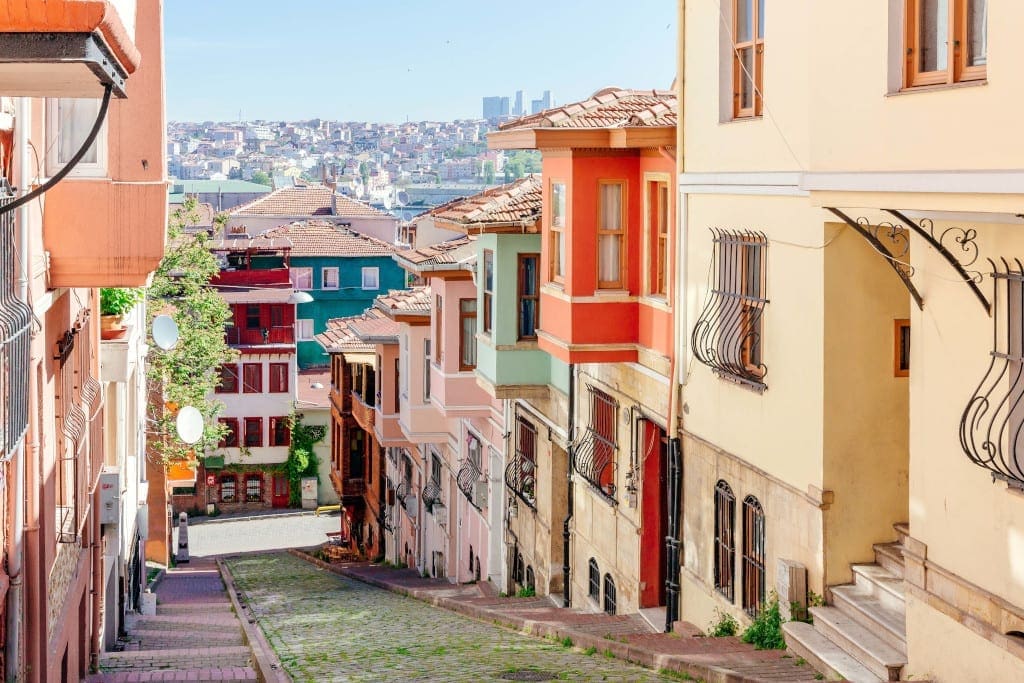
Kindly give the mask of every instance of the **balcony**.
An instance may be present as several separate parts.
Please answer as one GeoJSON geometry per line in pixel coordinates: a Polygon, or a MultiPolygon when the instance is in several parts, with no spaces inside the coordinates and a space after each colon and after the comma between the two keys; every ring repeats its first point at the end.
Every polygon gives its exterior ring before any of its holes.
{"type": "Polygon", "coordinates": [[[233,346],[268,346],[293,345],[295,341],[294,326],[288,325],[266,328],[241,328],[233,326],[225,329],[226,344],[233,346]]]}
{"type": "Polygon", "coordinates": [[[380,445],[385,447],[406,446],[408,442],[400,427],[399,418],[398,414],[391,414],[383,413],[378,405],[375,412],[374,421],[374,433],[380,445]]]}
{"type": "Polygon", "coordinates": [[[350,478],[345,480],[342,495],[346,497],[356,497],[363,496],[366,491],[366,485],[364,479],[350,478]]]}
{"type": "Polygon", "coordinates": [[[364,398],[358,391],[352,391],[351,411],[354,418],[360,427],[369,434],[374,434],[375,412],[374,405],[364,402],[364,398]]]}
{"type": "Polygon", "coordinates": [[[271,268],[269,269],[231,269],[223,270],[210,281],[212,286],[241,286],[248,287],[281,285],[286,286],[290,285],[288,268],[271,268]]]}

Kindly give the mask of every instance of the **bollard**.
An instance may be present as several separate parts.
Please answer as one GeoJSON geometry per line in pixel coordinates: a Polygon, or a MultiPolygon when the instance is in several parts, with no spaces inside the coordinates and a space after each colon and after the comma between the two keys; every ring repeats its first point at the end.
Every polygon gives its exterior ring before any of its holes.
{"type": "Polygon", "coordinates": [[[181,512],[179,516],[178,548],[175,556],[175,560],[177,564],[188,563],[190,560],[188,546],[188,520],[187,513],[181,512]]]}

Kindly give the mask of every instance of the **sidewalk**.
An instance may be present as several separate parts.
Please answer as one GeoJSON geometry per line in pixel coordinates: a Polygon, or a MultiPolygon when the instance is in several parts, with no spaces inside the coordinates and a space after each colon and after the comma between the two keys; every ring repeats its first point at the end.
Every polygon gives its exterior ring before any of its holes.
{"type": "Polygon", "coordinates": [[[657,670],[666,669],[712,683],[751,683],[757,681],[820,681],[819,675],[808,664],[784,651],[758,650],[736,638],[711,638],[699,636],[700,629],[685,622],[677,622],[675,634],[655,633],[640,615],[609,615],[555,607],[547,597],[523,598],[501,598],[496,595],[492,586],[486,583],[459,585],[440,580],[421,578],[415,570],[399,570],[366,563],[328,564],[295,550],[289,550],[292,554],[327,570],[481,620],[502,625],[540,637],[569,638],[576,647],[589,648],[657,670]]]}

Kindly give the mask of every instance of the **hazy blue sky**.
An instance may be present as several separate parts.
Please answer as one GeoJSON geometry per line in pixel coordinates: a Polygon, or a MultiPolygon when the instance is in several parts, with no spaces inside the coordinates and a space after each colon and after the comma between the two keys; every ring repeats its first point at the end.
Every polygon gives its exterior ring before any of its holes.
{"type": "Polygon", "coordinates": [[[670,0],[545,0],[541,1],[439,0],[170,0],[164,3],[168,119],[173,120],[236,120],[240,112],[244,119],[300,119],[318,117],[340,120],[394,121],[480,117],[483,95],[510,95],[522,88],[528,101],[549,88],[559,104],[581,99],[605,85],[641,88],[669,88],[675,73],[675,3],[670,0]]]}

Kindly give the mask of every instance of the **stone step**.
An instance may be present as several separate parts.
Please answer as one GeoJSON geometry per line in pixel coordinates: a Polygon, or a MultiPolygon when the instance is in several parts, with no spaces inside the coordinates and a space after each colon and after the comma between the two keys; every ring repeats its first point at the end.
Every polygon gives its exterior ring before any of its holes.
{"type": "Polygon", "coordinates": [[[873,564],[859,564],[851,566],[854,577],[854,584],[861,588],[878,599],[882,604],[897,610],[905,611],[905,594],[904,581],[879,565],[873,564]]]}
{"type": "Polygon", "coordinates": [[[802,622],[785,622],[783,628],[788,649],[808,662],[811,666],[831,680],[845,680],[854,683],[879,683],[883,680],[876,676],[867,668],[818,631],[812,625],[802,622]]]}
{"type": "Polygon", "coordinates": [[[905,545],[906,540],[909,535],[909,522],[901,522],[893,525],[893,527],[896,532],[898,537],[898,541],[901,545],[905,545]]]}
{"type": "Polygon", "coordinates": [[[219,666],[203,668],[163,669],[150,672],[127,671],[109,672],[91,675],[85,679],[89,683],[117,683],[141,681],[230,681],[257,680],[256,672],[250,667],[237,667],[219,666]]]}
{"type": "Polygon", "coordinates": [[[225,599],[224,601],[195,603],[172,603],[170,604],[158,603],[157,608],[157,615],[162,616],[180,615],[203,614],[225,612],[231,613],[232,609],[231,602],[225,599]]]}
{"type": "Polygon", "coordinates": [[[812,615],[815,629],[865,666],[874,674],[883,680],[892,681],[899,681],[901,671],[906,664],[906,655],[905,648],[899,648],[885,641],[835,607],[814,607],[809,610],[812,615]]]}
{"type": "Polygon", "coordinates": [[[238,622],[235,616],[231,611],[212,614],[194,614],[143,616],[137,616],[126,620],[126,627],[129,632],[137,630],[204,631],[221,631],[227,628],[238,628],[238,622]]]}
{"type": "MultiPolygon", "coordinates": [[[[130,638],[139,644],[139,649],[147,650],[158,649],[186,649],[190,647],[195,647],[199,639],[194,631],[139,630],[131,630],[130,638]]],[[[200,635],[203,646],[236,646],[245,644],[241,630],[236,628],[224,632],[212,631],[205,631],[200,635]]]]}
{"type": "Polygon", "coordinates": [[[130,671],[135,672],[174,669],[232,668],[250,666],[251,652],[247,646],[224,646],[222,647],[211,647],[129,651],[105,653],[101,654],[99,664],[102,672],[130,671]]]}
{"type": "Polygon", "coordinates": [[[873,545],[876,563],[883,567],[897,577],[902,579],[904,576],[904,561],[902,551],[902,545],[896,542],[890,543],[882,543],[873,545]]]}
{"type": "Polygon", "coordinates": [[[906,647],[906,619],[905,610],[894,609],[884,604],[860,587],[849,585],[832,586],[831,590],[833,605],[866,628],[884,640],[905,651],[906,647]],[[898,640],[899,646],[895,644],[898,640]]]}

